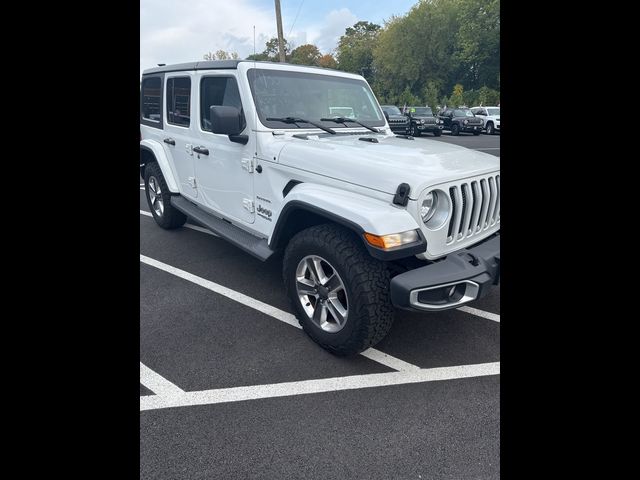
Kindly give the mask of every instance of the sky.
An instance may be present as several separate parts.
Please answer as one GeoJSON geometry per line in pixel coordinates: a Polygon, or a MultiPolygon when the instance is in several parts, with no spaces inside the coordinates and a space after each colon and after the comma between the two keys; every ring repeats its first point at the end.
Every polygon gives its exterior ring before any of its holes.
{"type": "MultiPolygon", "coordinates": [[[[242,59],[253,53],[253,25],[256,30],[256,52],[264,51],[265,42],[277,35],[274,0],[140,0],[140,72],[161,63],[170,64],[202,60],[205,53],[219,50],[236,51],[242,59]]],[[[344,34],[345,28],[363,20],[382,25],[393,16],[404,15],[419,0],[281,0],[281,7],[284,37],[296,46],[313,42],[323,53],[330,53],[335,49],[339,37],[344,34]]]]}

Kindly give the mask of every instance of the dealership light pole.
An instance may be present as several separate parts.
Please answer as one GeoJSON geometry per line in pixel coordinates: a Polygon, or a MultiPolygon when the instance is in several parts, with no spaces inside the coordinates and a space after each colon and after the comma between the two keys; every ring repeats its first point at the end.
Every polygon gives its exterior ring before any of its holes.
{"type": "Polygon", "coordinates": [[[283,32],[281,15],[280,0],[275,0],[275,4],[277,25],[278,42],[279,50],[279,58],[280,62],[284,63],[286,61],[284,47],[283,32]]]}

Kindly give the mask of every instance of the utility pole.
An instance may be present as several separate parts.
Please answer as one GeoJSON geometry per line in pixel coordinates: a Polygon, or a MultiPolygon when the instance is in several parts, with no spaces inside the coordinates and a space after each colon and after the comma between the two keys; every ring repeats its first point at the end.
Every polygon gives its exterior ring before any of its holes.
{"type": "Polygon", "coordinates": [[[275,0],[275,4],[277,25],[278,40],[279,52],[279,58],[281,63],[284,63],[286,60],[284,48],[283,32],[281,15],[280,0],[275,0]]]}

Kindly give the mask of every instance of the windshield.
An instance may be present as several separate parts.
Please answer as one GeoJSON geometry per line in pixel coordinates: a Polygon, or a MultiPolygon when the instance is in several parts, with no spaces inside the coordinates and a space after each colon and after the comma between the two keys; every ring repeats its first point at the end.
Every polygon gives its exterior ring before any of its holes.
{"type": "Polygon", "coordinates": [[[428,107],[412,107],[412,113],[415,113],[415,115],[426,116],[433,116],[432,109],[428,107]]]}
{"type": "Polygon", "coordinates": [[[384,118],[378,107],[374,96],[367,84],[360,80],[321,74],[254,68],[247,71],[251,90],[259,118],[263,125],[270,128],[293,128],[284,122],[273,120],[267,121],[266,118],[277,118],[296,117],[323,124],[332,128],[353,128],[355,125],[342,125],[331,122],[320,122],[321,118],[342,116],[357,120],[372,126],[385,126],[384,118]]]}
{"type": "Polygon", "coordinates": [[[397,106],[382,106],[383,111],[389,114],[390,115],[402,115],[401,111],[400,110],[397,106]]]}
{"type": "Polygon", "coordinates": [[[501,115],[500,114],[500,109],[498,108],[487,108],[488,115],[497,116],[501,115]]]}
{"type": "Polygon", "coordinates": [[[459,117],[474,117],[474,114],[469,110],[456,109],[454,112],[454,116],[459,117]]]}

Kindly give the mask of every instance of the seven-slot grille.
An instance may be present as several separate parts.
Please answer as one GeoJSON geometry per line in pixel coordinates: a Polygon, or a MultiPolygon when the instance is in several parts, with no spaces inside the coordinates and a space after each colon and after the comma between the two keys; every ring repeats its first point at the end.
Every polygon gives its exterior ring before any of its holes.
{"type": "Polygon", "coordinates": [[[459,242],[481,233],[500,222],[500,174],[494,174],[458,184],[449,188],[449,192],[452,204],[452,212],[446,242],[449,245],[459,242]]]}

